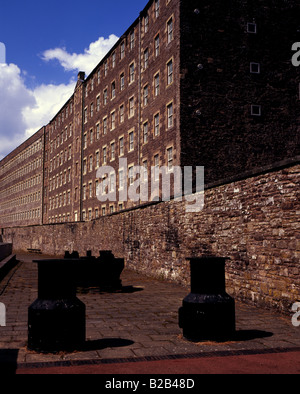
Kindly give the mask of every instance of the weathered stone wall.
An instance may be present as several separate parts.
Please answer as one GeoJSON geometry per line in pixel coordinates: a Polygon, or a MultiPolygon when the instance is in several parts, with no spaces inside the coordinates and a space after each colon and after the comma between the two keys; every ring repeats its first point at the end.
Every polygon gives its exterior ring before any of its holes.
{"type": "Polygon", "coordinates": [[[158,277],[169,279],[185,285],[189,285],[189,267],[185,257],[193,256],[212,255],[229,258],[227,265],[227,291],[236,298],[262,306],[275,308],[287,314],[292,304],[300,299],[300,267],[299,262],[300,246],[299,199],[300,195],[299,188],[300,165],[294,165],[290,167],[205,190],[205,207],[200,213],[186,213],[186,201],[173,201],[160,203],[103,217],[96,221],[72,224],[61,224],[4,229],[3,236],[5,242],[13,242],[15,249],[25,251],[29,248],[40,248],[46,254],[63,254],[65,250],[77,250],[82,254],[91,249],[95,255],[99,250],[110,249],[118,257],[125,257],[127,266],[141,272],[158,277]]]}

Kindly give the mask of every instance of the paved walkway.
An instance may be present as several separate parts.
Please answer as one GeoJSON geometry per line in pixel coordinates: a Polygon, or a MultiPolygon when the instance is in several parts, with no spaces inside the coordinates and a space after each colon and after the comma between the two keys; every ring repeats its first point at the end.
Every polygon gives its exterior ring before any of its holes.
{"type": "Polygon", "coordinates": [[[86,345],[83,350],[71,353],[41,354],[27,350],[27,316],[28,308],[37,297],[37,268],[32,259],[46,258],[43,256],[21,255],[16,257],[21,261],[0,283],[0,302],[6,304],[6,327],[0,327],[0,367],[11,366],[16,373],[176,373],[300,373],[300,328],[293,327],[290,318],[251,306],[236,302],[236,315],[237,335],[231,341],[224,343],[209,342],[193,343],[183,339],[178,323],[178,309],[189,290],[175,284],[154,280],[131,271],[125,270],[122,275],[123,291],[118,293],[101,293],[96,289],[78,292],[78,297],[86,304],[86,345]]]}

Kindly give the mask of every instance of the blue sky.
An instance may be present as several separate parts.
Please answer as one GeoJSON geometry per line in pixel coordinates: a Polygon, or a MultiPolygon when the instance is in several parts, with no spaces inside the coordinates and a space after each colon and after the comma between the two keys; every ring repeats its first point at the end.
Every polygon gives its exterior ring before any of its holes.
{"type": "Polygon", "coordinates": [[[2,0],[0,11],[0,42],[4,43],[6,48],[6,64],[0,64],[0,159],[2,158],[51,119],[71,94],[79,70],[90,72],[110,48],[138,16],[140,11],[146,6],[148,0],[113,0],[109,1],[93,0],[82,1],[72,0],[54,0],[47,2],[32,0],[2,0]]]}

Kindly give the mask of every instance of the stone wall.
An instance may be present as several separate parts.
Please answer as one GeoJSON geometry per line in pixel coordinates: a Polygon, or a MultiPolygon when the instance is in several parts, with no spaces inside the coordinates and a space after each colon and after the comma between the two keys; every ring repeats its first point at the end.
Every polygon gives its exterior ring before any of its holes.
{"type": "Polygon", "coordinates": [[[109,249],[118,257],[125,257],[127,267],[149,275],[175,281],[184,285],[189,285],[189,268],[186,257],[192,256],[213,255],[229,258],[227,265],[227,291],[236,298],[262,306],[274,308],[287,314],[292,304],[300,299],[300,267],[299,262],[300,246],[299,199],[300,195],[299,188],[300,164],[265,173],[216,187],[207,189],[205,193],[205,207],[200,213],[186,213],[186,201],[173,201],[155,204],[111,215],[92,222],[25,227],[2,230],[4,242],[13,242],[15,250],[25,251],[29,248],[39,248],[45,253],[52,255],[63,254],[65,250],[77,250],[82,254],[89,250],[98,255],[98,250],[109,249]]]}

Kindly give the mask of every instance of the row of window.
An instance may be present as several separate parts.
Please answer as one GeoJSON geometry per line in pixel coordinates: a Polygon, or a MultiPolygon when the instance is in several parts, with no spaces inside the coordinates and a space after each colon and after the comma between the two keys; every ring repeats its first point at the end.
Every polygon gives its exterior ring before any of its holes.
{"type": "Polygon", "coordinates": [[[68,138],[72,137],[73,131],[73,126],[71,122],[70,125],[65,127],[65,130],[60,133],[54,140],[50,142],[50,153],[51,153],[60,146],[64,144],[64,142],[68,140],[68,138]]]}
{"type": "MultiPolygon", "coordinates": [[[[100,215],[104,216],[108,213],[110,214],[114,213],[116,209],[114,204],[110,204],[108,208],[105,204],[99,210],[99,206],[93,209],[91,208],[82,210],[82,220],[85,221],[89,220],[90,221],[94,219],[99,219],[100,215]]],[[[65,213],[57,215],[49,216],[48,219],[48,223],[63,223],[70,222],[71,220],[71,215],[68,211],[68,213],[65,213]]],[[[75,211],[74,214],[74,220],[76,223],[80,219],[77,211],[75,211]]],[[[118,210],[120,211],[124,209],[124,204],[122,203],[118,203],[118,210]]]]}
{"type": "Polygon", "coordinates": [[[18,213],[8,215],[0,217],[0,220],[2,224],[6,224],[23,221],[31,220],[40,218],[40,208],[35,208],[37,209],[33,209],[18,213]]]}
{"type": "Polygon", "coordinates": [[[42,163],[42,161],[41,157],[39,157],[31,161],[22,167],[18,169],[11,173],[1,180],[1,186],[5,186],[7,184],[12,182],[25,175],[26,175],[40,167],[41,167],[42,163]]]}
{"type": "MultiPolygon", "coordinates": [[[[109,64],[113,70],[116,66],[117,56],[117,51],[113,51],[110,62],[107,58],[104,62],[103,67],[103,73],[105,78],[108,74],[109,64]]],[[[173,16],[168,19],[166,23],[167,39],[167,45],[173,40],[174,36],[174,20],[173,16]]],[[[125,39],[121,41],[119,49],[119,60],[122,61],[125,57],[126,45],[126,41],[125,39]]],[[[132,51],[135,47],[136,43],[134,28],[129,35],[129,49],[132,51]]],[[[145,34],[149,31],[149,15],[147,14],[143,20],[143,28],[145,34]]],[[[154,49],[157,57],[159,53],[159,44],[160,40],[159,35],[155,36],[154,49]]],[[[94,78],[92,78],[90,82],[86,87],[85,91],[85,95],[87,98],[89,89],[89,87],[92,92],[94,89],[94,78]]],[[[99,69],[97,73],[97,82],[99,86],[101,77],[101,69],[99,69]]],[[[159,11],[155,13],[155,19],[158,18],[159,11]]],[[[158,5],[158,10],[160,9],[158,5]]]]}
{"type": "Polygon", "coordinates": [[[49,211],[53,209],[57,209],[63,206],[70,205],[71,203],[71,192],[69,189],[67,192],[61,193],[52,198],[49,198],[49,211]]]}
{"type": "Polygon", "coordinates": [[[29,195],[22,196],[18,198],[8,201],[1,205],[1,209],[0,210],[3,210],[11,208],[13,205],[14,207],[23,205],[40,201],[41,199],[41,191],[36,191],[36,192],[28,194],[29,195]]]}
{"type": "Polygon", "coordinates": [[[71,167],[70,167],[66,170],[64,170],[64,173],[60,172],[60,174],[56,174],[56,176],[53,176],[53,178],[49,180],[49,191],[52,191],[61,187],[67,183],[71,182],[71,167]]]}
{"type": "Polygon", "coordinates": [[[57,168],[58,168],[69,161],[72,157],[72,145],[69,145],[65,150],[60,152],[60,154],[58,154],[52,159],[50,161],[49,171],[50,173],[57,168]]]}
{"type": "Polygon", "coordinates": [[[73,112],[73,104],[71,101],[60,113],[57,117],[52,124],[50,129],[51,133],[52,133],[63,124],[66,119],[67,121],[68,116],[72,114],[73,112]]]}
{"type": "Polygon", "coordinates": [[[35,186],[41,184],[41,174],[38,174],[23,181],[5,190],[0,193],[0,199],[4,199],[10,196],[14,193],[22,192],[22,191],[35,186]]]}
{"type": "MultiPolygon", "coordinates": [[[[87,149],[88,145],[92,145],[96,141],[100,139],[101,132],[100,129],[100,123],[97,123],[95,132],[91,128],[89,132],[84,134],[83,141],[83,150],[87,149]]],[[[110,143],[110,147],[111,155],[110,160],[114,160],[117,153],[120,156],[124,155],[125,143],[124,135],[119,138],[118,153],[116,150],[117,148],[115,140],[110,143]]],[[[102,134],[104,135],[108,134],[108,130],[113,131],[116,127],[116,114],[113,110],[110,118],[110,122],[107,116],[103,118],[102,129],[102,134]],[[107,125],[110,123],[110,127],[107,125]]],[[[166,128],[169,129],[174,126],[174,106],[172,101],[166,107],[166,128]]],[[[154,114],[153,121],[153,136],[156,137],[160,135],[161,119],[160,111],[154,114]]],[[[151,124],[148,120],[142,123],[142,140],[145,145],[148,141],[150,133],[151,124]]],[[[128,153],[134,150],[135,141],[134,134],[134,130],[130,130],[128,133],[128,153]]],[[[102,164],[106,164],[108,160],[107,157],[108,150],[107,146],[102,147],[103,157],[102,164]]],[[[119,109],[119,120],[120,124],[124,122],[124,105],[121,105],[119,109]]],[[[99,153],[96,158],[96,168],[100,165],[99,153]]]]}
{"type": "MultiPolygon", "coordinates": [[[[98,95],[96,99],[96,108],[93,102],[89,106],[84,108],[84,123],[87,123],[89,118],[93,118],[95,111],[98,112],[100,111],[100,103],[101,105],[100,95],[98,95]]],[[[167,62],[166,69],[166,75],[167,87],[173,83],[174,79],[174,63],[172,58],[167,62]]],[[[153,96],[156,97],[160,94],[161,86],[161,76],[160,72],[155,72],[153,79],[153,96]]],[[[147,82],[142,89],[143,101],[143,105],[144,107],[148,105],[150,94],[150,86],[147,82]]],[[[129,108],[128,118],[134,116],[134,96],[129,98],[128,106],[129,108]]],[[[116,96],[116,81],[112,81],[110,89],[110,100],[113,100],[116,96]]],[[[108,104],[109,96],[109,92],[107,86],[103,91],[103,106],[106,106],[108,104]]],[[[129,67],[129,83],[134,82],[134,68],[135,66],[133,62],[129,67]]],[[[125,79],[124,72],[120,74],[120,91],[123,91],[125,88],[125,79]]],[[[124,116],[124,104],[120,108],[120,116],[124,116]]]]}
{"type": "Polygon", "coordinates": [[[13,166],[23,162],[42,149],[42,139],[38,139],[40,140],[36,141],[23,151],[13,158],[7,163],[1,166],[0,167],[0,175],[1,175],[12,168],[13,166]]]}

